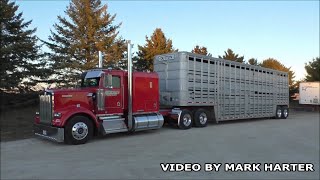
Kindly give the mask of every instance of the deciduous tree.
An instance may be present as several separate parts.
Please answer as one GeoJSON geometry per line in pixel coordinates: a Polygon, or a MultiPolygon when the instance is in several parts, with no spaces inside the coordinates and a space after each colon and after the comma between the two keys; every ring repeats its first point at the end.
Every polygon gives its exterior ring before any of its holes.
{"type": "Polygon", "coordinates": [[[203,46],[201,47],[198,45],[197,44],[191,52],[194,53],[208,56],[212,56],[209,52],[208,54],[207,48],[203,46]]]}
{"type": "Polygon", "coordinates": [[[156,55],[168,53],[176,51],[178,51],[173,48],[172,41],[172,40],[166,38],[164,33],[163,32],[160,28],[156,28],[150,38],[146,35],[146,44],[143,46],[138,45],[138,50],[139,50],[137,54],[138,56],[137,61],[135,64],[135,69],[142,71],[146,70],[153,71],[153,59],[156,55]]]}
{"type": "Polygon", "coordinates": [[[262,61],[260,65],[263,67],[272,69],[281,71],[286,72],[288,73],[289,81],[289,86],[290,94],[292,94],[295,88],[295,84],[293,79],[295,78],[294,72],[290,69],[292,68],[290,66],[289,68],[285,66],[277,60],[273,58],[269,58],[263,61],[262,61]]]}

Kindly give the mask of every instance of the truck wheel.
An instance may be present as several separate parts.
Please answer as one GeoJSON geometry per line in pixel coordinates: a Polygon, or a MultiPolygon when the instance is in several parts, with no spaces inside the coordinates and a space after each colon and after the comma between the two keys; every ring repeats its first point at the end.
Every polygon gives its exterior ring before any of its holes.
{"type": "Polygon", "coordinates": [[[275,118],[278,119],[282,118],[282,109],[279,105],[278,107],[277,105],[275,118]]]}
{"type": "Polygon", "coordinates": [[[289,115],[289,111],[288,107],[284,106],[283,108],[282,106],[282,119],[286,119],[289,115]]]}
{"type": "Polygon", "coordinates": [[[194,123],[196,127],[205,127],[207,125],[208,119],[208,114],[206,110],[202,109],[199,109],[195,112],[194,117],[194,123]]]}
{"type": "Polygon", "coordinates": [[[192,115],[190,111],[185,109],[186,110],[182,110],[182,112],[180,116],[179,123],[178,125],[180,129],[190,129],[192,127],[193,121],[192,115]]]}
{"type": "Polygon", "coordinates": [[[93,134],[93,125],[91,121],[86,117],[82,116],[75,116],[67,122],[67,124],[65,128],[65,139],[66,143],[71,144],[77,145],[78,144],[83,144],[87,142],[88,140],[92,138],[93,134]]]}

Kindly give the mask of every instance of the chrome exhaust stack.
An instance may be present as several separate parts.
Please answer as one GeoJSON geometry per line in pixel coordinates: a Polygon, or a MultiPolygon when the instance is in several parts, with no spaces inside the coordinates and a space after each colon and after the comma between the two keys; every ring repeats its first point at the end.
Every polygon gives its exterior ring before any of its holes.
{"type": "Polygon", "coordinates": [[[101,51],[98,51],[98,55],[99,61],[98,68],[102,68],[103,64],[102,66],[103,62],[102,53],[101,51]]]}
{"type": "Polygon", "coordinates": [[[133,122],[132,104],[132,58],[131,51],[132,45],[130,40],[127,41],[128,48],[127,53],[128,60],[128,64],[127,69],[128,67],[128,131],[134,131],[133,122]]]}

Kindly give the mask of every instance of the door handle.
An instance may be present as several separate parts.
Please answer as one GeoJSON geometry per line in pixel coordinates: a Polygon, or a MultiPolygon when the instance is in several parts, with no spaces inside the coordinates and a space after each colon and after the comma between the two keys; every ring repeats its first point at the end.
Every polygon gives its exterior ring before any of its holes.
{"type": "Polygon", "coordinates": [[[117,102],[117,106],[120,106],[121,105],[120,102],[117,102]]]}

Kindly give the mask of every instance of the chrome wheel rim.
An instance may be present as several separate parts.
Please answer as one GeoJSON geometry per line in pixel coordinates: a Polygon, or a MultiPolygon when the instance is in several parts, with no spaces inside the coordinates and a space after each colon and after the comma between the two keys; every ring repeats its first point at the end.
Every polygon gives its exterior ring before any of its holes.
{"type": "Polygon", "coordinates": [[[282,114],[281,109],[278,109],[277,112],[277,117],[281,117],[282,114]]]}
{"type": "Polygon", "coordinates": [[[288,110],[286,109],[284,109],[283,113],[284,117],[287,117],[288,115],[288,110]]]}
{"type": "Polygon", "coordinates": [[[191,115],[189,114],[185,114],[183,117],[183,123],[187,128],[191,123],[191,115]]]}
{"type": "Polygon", "coordinates": [[[207,120],[207,116],[206,113],[202,112],[199,116],[200,123],[203,125],[206,124],[207,120]]]}
{"type": "Polygon", "coordinates": [[[77,123],[73,125],[72,130],[72,134],[73,138],[75,138],[77,140],[81,140],[85,138],[88,134],[88,127],[85,123],[81,122],[77,122],[77,123]]]}

